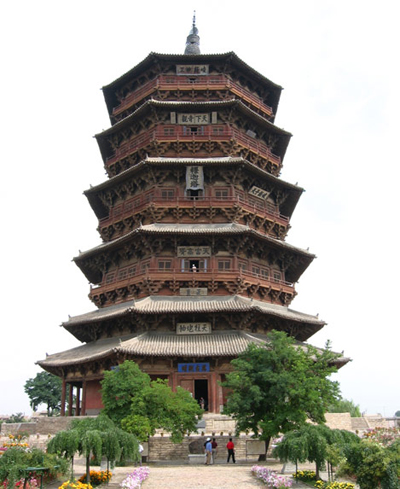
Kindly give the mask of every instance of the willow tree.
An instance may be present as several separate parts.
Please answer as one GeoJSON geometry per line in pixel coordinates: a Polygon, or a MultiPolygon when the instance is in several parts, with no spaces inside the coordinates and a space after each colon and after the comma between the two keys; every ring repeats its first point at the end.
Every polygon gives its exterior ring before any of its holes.
{"type": "Polygon", "coordinates": [[[130,459],[138,461],[139,459],[138,441],[134,435],[124,432],[116,427],[113,421],[105,415],[102,414],[97,417],[90,417],[79,419],[74,419],[69,430],[61,431],[49,442],[48,447],[49,453],[56,453],[70,460],[73,468],[73,457],[76,452],[85,457],[86,461],[86,482],[90,483],[90,461],[92,454],[96,458],[100,458],[104,455],[107,459],[107,466],[112,462],[119,461],[121,458],[125,460],[130,459]]]}

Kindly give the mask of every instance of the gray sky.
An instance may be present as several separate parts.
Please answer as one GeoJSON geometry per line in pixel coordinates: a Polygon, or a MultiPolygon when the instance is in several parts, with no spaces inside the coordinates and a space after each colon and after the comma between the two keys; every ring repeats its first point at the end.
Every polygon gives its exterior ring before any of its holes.
{"type": "Polygon", "coordinates": [[[34,363],[45,356],[80,344],[58,325],[69,317],[96,309],[87,297],[90,285],[71,260],[73,256],[100,243],[96,220],[82,191],[106,179],[98,147],[92,136],[110,126],[100,88],[134,67],[152,51],[162,53],[183,53],[195,8],[203,54],[232,52],[268,78],[284,87],[275,124],[294,134],[284,161],[283,178],[307,189],[293,216],[287,242],[310,250],[318,257],[301,278],[292,308],[319,316],[329,324],[309,342],[320,347],[330,338],[335,349],[354,359],[334,377],[340,382],[343,396],[359,404],[362,411],[390,416],[400,409],[400,383],[396,359],[399,348],[399,322],[396,312],[399,268],[397,243],[399,155],[398,151],[400,100],[398,1],[299,0],[237,2],[227,1],[166,1],[139,2],[123,0],[13,1],[0,6],[1,67],[0,92],[3,117],[0,123],[2,179],[2,316],[1,321],[0,414],[32,413],[22,385],[40,370],[34,363]]]}

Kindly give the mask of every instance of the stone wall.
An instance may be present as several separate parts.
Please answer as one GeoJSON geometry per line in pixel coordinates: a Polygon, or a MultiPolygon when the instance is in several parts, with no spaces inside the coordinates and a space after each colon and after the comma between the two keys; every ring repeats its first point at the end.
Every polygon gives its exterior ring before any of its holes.
{"type": "MultiPolygon", "coordinates": [[[[161,461],[187,461],[190,452],[189,447],[190,443],[198,441],[200,448],[198,453],[202,453],[202,448],[207,438],[206,436],[186,436],[181,444],[173,444],[168,437],[156,436],[149,439],[149,454],[148,461],[152,462],[161,461]]],[[[258,454],[251,454],[252,450],[248,444],[254,442],[249,436],[241,436],[239,437],[232,437],[235,445],[235,455],[238,460],[258,461],[258,454]]],[[[215,436],[218,445],[217,452],[217,461],[225,461],[227,457],[227,452],[226,445],[229,440],[229,436],[215,436]]]]}

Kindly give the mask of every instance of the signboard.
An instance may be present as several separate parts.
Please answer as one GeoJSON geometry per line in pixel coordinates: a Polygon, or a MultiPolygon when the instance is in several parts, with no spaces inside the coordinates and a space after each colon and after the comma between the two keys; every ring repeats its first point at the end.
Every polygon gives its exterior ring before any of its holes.
{"type": "Polygon", "coordinates": [[[205,372],[209,372],[210,370],[210,363],[178,363],[178,372],[185,373],[205,372]]]}
{"type": "Polygon", "coordinates": [[[207,288],[180,288],[180,295],[183,296],[206,296],[207,294],[207,288]]]}
{"type": "Polygon", "coordinates": [[[178,124],[186,124],[190,125],[203,124],[210,124],[210,114],[204,113],[188,113],[184,114],[182,113],[178,113],[178,124]]]}
{"type": "Polygon", "coordinates": [[[204,185],[204,181],[203,168],[202,166],[186,166],[186,189],[196,190],[203,189],[204,185]]]}
{"type": "Polygon", "coordinates": [[[259,198],[265,200],[267,199],[271,192],[264,190],[255,186],[254,186],[250,189],[249,194],[259,198]]]}
{"type": "Polygon", "coordinates": [[[210,334],[211,332],[211,323],[205,322],[203,323],[177,323],[177,327],[176,332],[178,335],[185,334],[210,334]]]}
{"type": "Polygon", "coordinates": [[[180,257],[198,257],[211,256],[211,247],[207,246],[178,246],[177,249],[177,256],[180,257]]]}
{"type": "Polygon", "coordinates": [[[177,75],[183,76],[186,75],[208,75],[209,73],[209,65],[177,65],[176,67],[176,71],[177,75]]]}

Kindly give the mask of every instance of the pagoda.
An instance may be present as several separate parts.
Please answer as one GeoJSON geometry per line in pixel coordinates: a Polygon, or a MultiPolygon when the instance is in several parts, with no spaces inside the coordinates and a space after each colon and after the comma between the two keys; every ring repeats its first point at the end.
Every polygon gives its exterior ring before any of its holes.
{"type": "MultiPolygon", "coordinates": [[[[190,391],[196,399],[204,398],[207,412],[220,413],[226,401],[226,393],[220,383],[231,370],[230,362],[251,343],[265,344],[267,333],[274,329],[286,332],[301,344],[325,325],[318,317],[293,310],[289,306],[296,295],[295,284],[314,258],[313,254],[286,242],[290,219],[304,189],[278,178],[291,134],[274,124],[282,88],[255,71],[233,53],[206,55],[200,53],[198,30],[194,20],[183,55],[150,54],[138,65],[102,89],[111,123],[109,128],[96,136],[108,179],[84,192],[99,222],[98,229],[102,241],[99,246],[79,254],[74,261],[91,284],[89,296],[96,307],[94,311],[70,318],[61,325],[81,342],[81,346],[48,356],[37,364],[63,379],[62,414],[97,414],[102,407],[100,389],[104,371],[115,368],[126,359],[133,360],[153,379],[167,379],[172,389],[180,386],[190,391]],[[67,396],[69,400],[69,412],[64,412],[67,396]]],[[[342,365],[349,360],[341,357],[336,363],[342,365]]]]}

